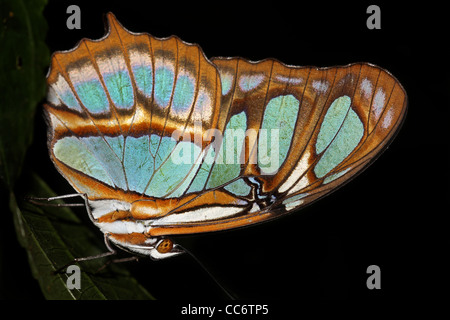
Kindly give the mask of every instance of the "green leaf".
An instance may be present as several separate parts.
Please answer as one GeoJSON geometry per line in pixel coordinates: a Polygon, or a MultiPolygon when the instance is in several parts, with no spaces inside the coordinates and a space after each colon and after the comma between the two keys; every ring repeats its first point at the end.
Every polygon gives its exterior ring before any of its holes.
{"type": "MultiPolygon", "coordinates": [[[[72,274],[66,274],[64,269],[61,273],[53,274],[56,270],[70,262],[76,257],[83,257],[108,252],[105,246],[100,240],[99,234],[93,232],[67,207],[59,207],[37,206],[25,200],[16,199],[13,193],[10,193],[10,208],[14,215],[14,223],[19,241],[26,250],[33,275],[38,281],[44,296],[49,299],[154,299],[130,274],[123,264],[110,265],[102,271],[97,272],[105,263],[106,259],[98,259],[79,263],[81,270],[81,289],[68,289],[66,284],[68,277],[72,274]]],[[[56,196],[37,175],[30,175],[27,193],[39,197],[51,197],[56,196]]]]}
{"type": "Polygon", "coordinates": [[[22,0],[1,0],[0,5],[0,87],[2,88],[0,98],[0,187],[12,190],[14,184],[20,173],[26,151],[32,140],[33,123],[36,107],[45,95],[45,74],[49,61],[49,53],[44,41],[47,29],[47,24],[42,13],[47,0],[26,1],[22,0]]]}

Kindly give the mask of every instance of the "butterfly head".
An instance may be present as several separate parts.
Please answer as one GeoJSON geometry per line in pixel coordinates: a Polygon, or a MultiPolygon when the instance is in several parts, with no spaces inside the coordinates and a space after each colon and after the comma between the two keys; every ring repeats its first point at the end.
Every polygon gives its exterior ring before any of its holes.
{"type": "Polygon", "coordinates": [[[148,238],[144,243],[138,244],[134,244],[127,241],[120,241],[119,238],[112,234],[107,234],[108,238],[117,246],[122,249],[131,253],[143,256],[147,256],[154,260],[159,260],[171,257],[176,256],[183,253],[184,251],[180,246],[174,243],[171,239],[164,237],[158,237],[148,238]]]}
{"type": "MultiPolygon", "coordinates": [[[[179,245],[175,244],[172,240],[164,236],[156,235],[152,234],[153,226],[157,218],[139,219],[137,214],[134,210],[136,203],[132,204],[127,202],[114,199],[108,200],[89,200],[89,215],[94,223],[107,237],[116,246],[124,250],[138,255],[147,256],[154,260],[158,260],[178,255],[184,252],[179,245]]],[[[148,205],[152,202],[144,202],[148,205]]]]}

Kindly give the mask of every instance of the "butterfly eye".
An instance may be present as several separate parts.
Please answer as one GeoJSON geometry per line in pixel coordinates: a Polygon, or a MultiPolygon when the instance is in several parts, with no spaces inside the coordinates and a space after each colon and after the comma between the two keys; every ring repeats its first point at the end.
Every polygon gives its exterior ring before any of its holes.
{"type": "Polygon", "coordinates": [[[165,239],[163,239],[157,246],[157,248],[156,248],[159,253],[166,253],[170,252],[173,248],[173,241],[167,238],[165,239]]]}

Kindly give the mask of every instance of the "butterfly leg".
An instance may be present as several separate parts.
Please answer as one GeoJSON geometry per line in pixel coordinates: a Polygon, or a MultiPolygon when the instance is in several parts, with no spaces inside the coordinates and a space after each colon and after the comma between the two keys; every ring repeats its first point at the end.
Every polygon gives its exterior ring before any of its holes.
{"type": "Polygon", "coordinates": [[[110,256],[117,254],[117,252],[111,245],[111,244],[108,239],[108,235],[104,233],[104,242],[108,250],[108,252],[103,253],[95,255],[85,257],[75,258],[70,262],[59,268],[52,273],[56,274],[60,273],[64,270],[69,266],[75,263],[83,261],[86,261],[98,259],[110,256]]]}
{"type": "MultiPolygon", "coordinates": [[[[77,193],[75,194],[71,194],[53,197],[48,198],[34,197],[28,197],[25,199],[34,204],[44,206],[64,207],[68,207],[85,206],[82,204],[76,204],[56,203],[46,203],[53,201],[61,199],[77,197],[77,196],[81,196],[82,197],[86,195],[77,193]],[[47,201],[45,202],[40,202],[42,201],[47,201]]],[[[85,201],[86,203],[86,198],[85,201]]]]}
{"type": "Polygon", "coordinates": [[[108,239],[108,238],[107,234],[104,234],[104,241],[106,246],[108,250],[108,252],[103,253],[96,255],[86,257],[76,258],[72,261],[76,262],[92,260],[98,259],[106,257],[117,254],[117,252],[111,245],[108,239]]]}
{"type": "MultiPolygon", "coordinates": [[[[77,258],[74,259],[73,262],[77,262],[91,260],[102,258],[110,256],[117,254],[117,252],[112,246],[108,238],[108,234],[104,234],[104,241],[106,246],[108,250],[108,252],[92,256],[77,258]]],[[[101,271],[106,268],[106,267],[112,263],[119,263],[133,261],[138,261],[139,257],[135,256],[131,256],[131,257],[122,258],[109,260],[104,263],[96,272],[97,273],[101,271]]]]}
{"type": "MultiPolygon", "coordinates": [[[[64,195],[53,197],[47,198],[33,197],[29,197],[27,200],[37,205],[49,206],[62,207],[79,207],[84,206],[92,223],[95,219],[92,214],[89,204],[88,198],[86,194],[82,193],[75,193],[73,194],[64,195]],[[53,203],[47,203],[56,200],[71,198],[76,197],[82,197],[85,203],[84,204],[78,203],[79,204],[53,203]],[[40,202],[45,201],[47,202],[40,202]]],[[[110,256],[117,254],[117,251],[113,247],[110,242],[108,238],[108,234],[104,234],[104,242],[108,252],[103,253],[96,255],[85,257],[78,258],[74,258],[71,262],[57,269],[54,273],[59,273],[66,269],[70,265],[78,262],[98,259],[110,256]]],[[[138,260],[138,257],[134,256],[125,258],[109,260],[100,268],[96,271],[98,272],[102,270],[110,264],[113,263],[118,263],[136,260],[138,260]]]]}
{"type": "Polygon", "coordinates": [[[96,271],[97,273],[101,271],[111,264],[114,263],[120,263],[134,261],[139,261],[139,257],[137,256],[133,256],[129,257],[117,259],[114,259],[106,261],[105,264],[96,271]]]}
{"type": "Polygon", "coordinates": [[[28,197],[27,200],[32,203],[38,205],[46,206],[63,207],[80,207],[84,206],[85,207],[87,212],[90,219],[93,223],[95,219],[92,214],[88,199],[87,194],[83,193],[73,193],[75,194],[70,194],[52,197],[48,198],[32,197],[28,197]],[[69,203],[47,203],[49,202],[62,199],[70,198],[74,198],[75,197],[82,197],[84,201],[84,204],[78,203],[71,204],[69,203]],[[47,201],[45,202],[40,202],[42,201],[47,201]]]}
{"type": "MultiPolygon", "coordinates": [[[[49,202],[52,201],[61,199],[77,197],[77,196],[84,197],[87,195],[84,193],[75,193],[73,194],[69,194],[58,196],[46,198],[42,197],[28,197],[27,199],[31,201],[35,200],[44,201],[44,200],[49,202]]],[[[56,206],[62,204],[53,204],[56,206]]],[[[40,203],[40,204],[45,205],[44,203],[40,203]]],[[[62,205],[64,205],[63,203],[62,205]]]]}

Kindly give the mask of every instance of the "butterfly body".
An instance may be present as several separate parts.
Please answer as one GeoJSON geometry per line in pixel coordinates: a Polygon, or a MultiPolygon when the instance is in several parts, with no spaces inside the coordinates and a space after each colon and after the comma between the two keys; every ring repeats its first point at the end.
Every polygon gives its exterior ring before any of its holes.
{"type": "Polygon", "coordinates": [[[83,40],[74,50],[54,54],[48,78],[48,102],[45,106],[49,127],[49,155],[59,171],[79,193],[86,195],[92,220],[111,241],[123,249],[157,259],[175,255],[182,251],[166,237],[170,235],[217,231],[249,225],[274,218],[315,201],[332,191],[365,168],[389,143],[400,126],[406,112],[406,93],[396,79],[384,69],[366,63],[330,68],[300,67],[287,66],[275,60],[252,62],[239,58],[217,58],[208,60],[197,45],[188,44],[175,37],[157,39],[147,34],[135,34],[124,29],[112,14],[108,14],[109,30],[105,37],[97,41],[83,40]]]}

